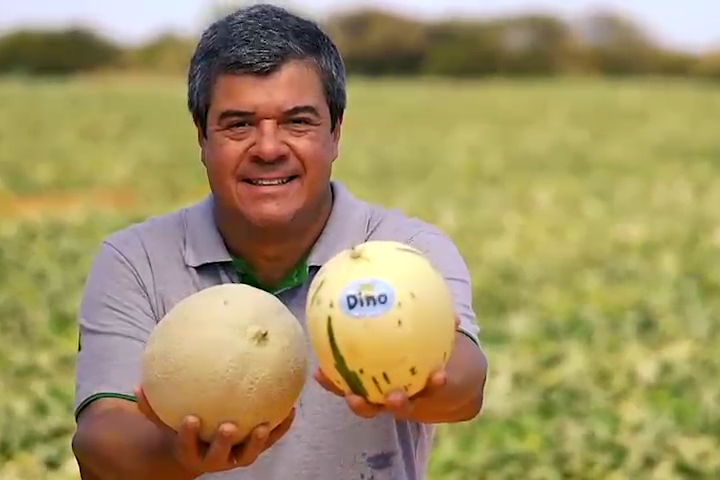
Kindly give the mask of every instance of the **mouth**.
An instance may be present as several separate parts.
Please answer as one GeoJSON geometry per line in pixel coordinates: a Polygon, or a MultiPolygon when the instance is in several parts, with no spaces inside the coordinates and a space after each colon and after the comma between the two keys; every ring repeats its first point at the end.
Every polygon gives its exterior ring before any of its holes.
{"type": "Polygon", "coordinates": [[[296,175],[291,175],[293,176],[270,178],[251,178],[243,179],[243,182],[255,186],[262,187],[266,187],[279,186],[287,184],[299,177],[296,175]]]}

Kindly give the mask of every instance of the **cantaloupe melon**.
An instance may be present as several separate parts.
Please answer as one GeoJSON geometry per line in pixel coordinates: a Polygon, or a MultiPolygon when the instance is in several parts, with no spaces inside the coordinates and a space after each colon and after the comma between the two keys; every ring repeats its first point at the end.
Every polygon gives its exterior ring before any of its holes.
{"type": "Polygon", "coordinates": [[[394,390],[404,390],[409,397],[423,389],[433,371],[444,366],[453,350],[455,334],[455,316],[451,293],[442,275],[420,251],[402,243],[390,241],[368,241],[338,254],[322,266],[311,283],[306,302],[307,331],[321,369],[334,384],[347,393],[355,393],[376,404],[383,404],[386,394],[394,390]]]}
{"type": "Polygon", "coordinates": [[[142,360],[142,384],[149,404],[164,423],[177,430],[184,417],[191,414],[200,418],[202,425],[201,438],[209,443],[222,422],[234,422],[245,436],[257,425],[265,422],[272,428],[280,424],[289,414],[299,397],[306,381],[308,345],[303,329],[294,315],[274,295],[244,284],[224,284],[204,289],[178,302],[160,321],[149,337],[142,360]]]}

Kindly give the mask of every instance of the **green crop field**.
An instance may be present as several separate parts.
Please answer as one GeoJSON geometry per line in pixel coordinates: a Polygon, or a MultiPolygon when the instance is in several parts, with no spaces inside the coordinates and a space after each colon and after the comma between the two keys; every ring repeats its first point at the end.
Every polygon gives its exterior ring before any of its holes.
{"type": "MultiPolygon", "coordinates": [[[[433,480],[720,479],[720,319],[720,88],[688,83],[560,80],[552,82],[353,82],[336,175],[359,195],[435,222],[455,239],[472,269],[475,297],[491,366],[485,413],[477,421],[440,430],[431,468],[433,480]]],[[[189,203],[205,193],[206,187],[185,105],[183,84],[178,80],[122,79],[50,83],[10,80],[0,83],[0,477],[4,480],[65,480],[78,478],[70,450],[75,342],[75,312],[87,269],[102,237],[117,228],[189,203]]]]}

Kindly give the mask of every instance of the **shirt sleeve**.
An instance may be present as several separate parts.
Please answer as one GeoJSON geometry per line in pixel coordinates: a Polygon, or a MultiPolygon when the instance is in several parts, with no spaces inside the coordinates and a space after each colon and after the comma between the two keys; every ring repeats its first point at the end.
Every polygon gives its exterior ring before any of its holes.
{"type": "Polygon", "coordinates": [[[473,307],[473,295],[471,278],[467,265],[453,241],[446,235],[438,230],[426,228],[409,240],[409,245],[423,252],[434,266],[443,276],[450,290],[454,300],[455,310],[460,320],[459,331],[467,336],[480,347],[479,336],[480,330],[473,307]]]}
{"type": "Polygon", "coordinates": [[[76,420],[83,409],[97,399],[111,397],[135,401],[133,390],[139,381],[141,356],[147,339],[156,324],[148,294],[136,269],[122,252],[106,240],[93,261],[80,304],[78,316],[79,335],[76,374],[75,399],[75,414],[76,420]]]}

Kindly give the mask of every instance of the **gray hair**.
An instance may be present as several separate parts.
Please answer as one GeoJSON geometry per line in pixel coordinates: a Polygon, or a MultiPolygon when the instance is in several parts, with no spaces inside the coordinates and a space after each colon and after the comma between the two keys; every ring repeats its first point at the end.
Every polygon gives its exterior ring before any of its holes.
{"type": "Polygon", "coordinates": [[[217,77],[224,74],[239,74],[270,75],[290,60],[306,60],[312,62],[317,69],[321,80],[330,114],[332,131],[343,116],[346,105],[345,67],[340,53],[330,37],[314,22],[291,13],[281,7],[265,4],[260,4],[238,10],[212,23],[204,32],[191,59],[188,74],[188,108],[196,124],[205,132],[213,85],[217,77]]]}

